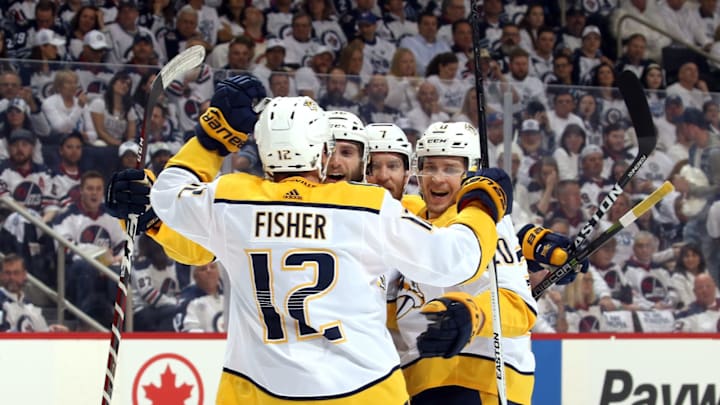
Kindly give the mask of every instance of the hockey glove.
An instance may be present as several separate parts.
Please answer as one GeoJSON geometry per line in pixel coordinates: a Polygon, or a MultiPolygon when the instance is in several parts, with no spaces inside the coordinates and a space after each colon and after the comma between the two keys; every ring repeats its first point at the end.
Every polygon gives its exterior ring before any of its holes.
{"type": "Polygon", "coordinates": [[[471,203],[476,203],[481,205],[492,216],[496,223],[500,221],[506,214],[511,212],[513,194],[512,183],[506,172],[501,169],[495,168],[477,170],[475,171],[469,171],[467,177],[463,180],[462,185],[457,198],[457,210],[459,212],[471,203]]]}
{"type": "Polygon", "coordinates": [[[142,233],[154,226],[159,224],[159,219],[150,204],[150,190],[154,182],[154,174],[148,169],[143,170],[137,169],[127,169],[113,174],[106,191],[106,208],[109,214],[115,217],[126,221],[132,213],[138,215],[138,221],[137,232],[142,233]]]}
{"type": "Polygon", "coordinates": [[[484,322],[484,315],[470,294],[462,292],[450,292],[425,304],[421,311],[432,323],[428,325],[428,329],[417,337],[417,347],[422,357],[440,357],[449,358],[458,354],[478,333],[484,322]]]}
{"type": "Polygon", "coordinates": [[[255,123],[257,119],[257,113],[252,107],[267,95],[261,82],[252,75],[238,75],[221,81],[217,85],[209,107],[200,117],[195,129],[195,134],[204,148],[215,151],[222,156],[235,152],[246,142],[249,133],[253,132],[255,123]]]}
{"type": "MultiPolygon", "coordinates": [[[[530,224],[521,228],[517,235],[521,245],[523,255],[527,261],[529,271],[534,272],[544,269],[543,265],[550,266],[559,267],[565,264],[568,260],[568,254],[567,249],[571,245],[571,241],[565,236],[552,232],[548,229],[530,224]]],[[[575,279],[578,272],[587,272],[589,265],[588,259],[585,259],[576,266],[575,272],[572,272],[562,279],[558,281],[559,285],[569,284],[575,279]]]]}

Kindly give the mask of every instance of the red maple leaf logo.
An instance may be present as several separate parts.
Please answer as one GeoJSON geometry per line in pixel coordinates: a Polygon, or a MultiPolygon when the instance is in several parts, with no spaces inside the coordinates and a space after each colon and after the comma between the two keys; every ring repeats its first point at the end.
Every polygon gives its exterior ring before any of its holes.
{"type": "Polygon", "coordinates": [[[153,405],[184,405],[186,400],[191,396],[191,392],[194,386],[184,383],[180,386],[176,386],[176,374],[172,372],[169,363],[165,370],[161,375],[161,383],[159,387],[154,384],[144,385],[143,387],[147,399],[151,400],[153,405]]]}

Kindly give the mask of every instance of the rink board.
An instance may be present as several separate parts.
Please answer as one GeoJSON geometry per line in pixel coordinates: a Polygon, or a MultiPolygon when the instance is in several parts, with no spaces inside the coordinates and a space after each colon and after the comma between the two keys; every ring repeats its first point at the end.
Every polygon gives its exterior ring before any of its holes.
{"type": "MultiPolygon", "coordinates": [[[[587,335],[536,335],[532,341],[537,364],[534,404],[659,404],[720,404],[720,374],[716,371],[720,360],[720,335],[620,335],[591,334],[587,335]]],[[[0,378],[3,404],[100,404],[109,340],[109,334],[0,334],[0,378]]],[[[114,394],[113,404],[147,405],[165,403],[171,398],[181,397],[186,405],[213,404],[224,354],[224,336],[219,334],[126,334],[122,340],[114,394]]]]}

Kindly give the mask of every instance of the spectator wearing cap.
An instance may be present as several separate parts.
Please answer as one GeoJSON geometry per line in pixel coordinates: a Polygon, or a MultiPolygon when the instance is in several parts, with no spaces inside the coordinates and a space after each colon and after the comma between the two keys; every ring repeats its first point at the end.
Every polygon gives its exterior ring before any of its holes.
{"type": "Polygon", "coordinates": [[[562,27],[558,33],[557,51],[570,55],[580,48],[582,41],[582,34],[587,22],[587,17],[581,7],[576,4],[566,11],[566,23],[564,27],[562,27]]]}
{"type": "Polygon", "coordinates": [[[662,27],[672,35],[686,42],[708,50],[712,44],[713,40],[706,32],[705,24],[698,23],[698,18],[694,17],[697,12],[697,5],[688,3],[686,0],[672,0],[659,3],[658,8],[659,14],[662,20],[662,27]]]}
{"type": "Polygon", "coordinates": [[[373,74],[386,74],[389,70],[392,59],[396,49],[395,45],[384,39],[376,35],[378,17],[371,12],[366,12],[358,15],[356,20],[358,29],[358,33],[357,40],[363,43],[363,66],[361,72],[361,77],[368,77],[373,74]]]}
{"type": "Polygon", "coordinates": [[[113,76],[103,97],[96,98],[89,104],[88,111],[91,125],[88,125],[88,139],[92,144],[99,145],[119,146],[123,141],[135,139],[137,116],[132,108],[131,87],[131,79],[127,73],[121,72],[113,76]]]}
{"type": "Polygon", "coordinates": [[[586,146],[586,133],[582,126],[575,124],[568,124],[562,132],[557,148],[553,151],[553,156],[556,161],[558,166],[559,178],[563,180],[566,179],[578,179],[579,171],[580,154],[586,146]]]}
{"type": "Polygon", "coordinates": [[[533,119],[525,119],[522,123],[517,140],[517,143],[522,152],[522,157],[521,166],[519,170],[519,179],[523,184],[527,186],[531,180],[530,171],[534,164],[547,154],[542,148],[543,138],[539,122],[533,119]]]}
{"type": "Polygon", "coordinates": [[[517,47],[509,54],[509,70],[505,77],[510,86],[518,95],[518,99],[514,106],[515,111],[520,111],[526,108],[529,102],[533,100],[541,102],[543,105],[547,105],[547,101],[545,93],[545,85],[537,78],[529,75],[529,55],[524,49],[517,47]]]}
{"type": "MultiPolygon", "coordinates": [[[[57,17],[57,5],[54,1],[48,0],[41,0],[33,2],[15,2],[10,5],[7,17],[17,13],[15,19],[17,23],[11,30],[7,31],[8,35],[13,32],[10,55],[19,58],[25,58],[32,52],[32,48],[37,44],[35,37],[41,30],[46,29],[54,32],[57,37],[64,37],[66,31],[64,27],[57,17]],[[18,9],[13,12],[13,7],[25,8],[25,5],[32,6],[27,9],[23,10],[18,9]]],[[[67,50],[63,47],[58,50],[58,54],[63,58],[67,50]]]]}
{"type": "MultiPolygon", "coordinates": [[[[70,59],[74,60],[78,60],[84,46],[87,45],[86,40],[87,34],[93,31],[102,32],[104,28],[104,22],[98,8],[93,5],[83,5],[77,11],[70,22],[68,30],[68,44],[67,48],[70,59]]],[[[107,41],[105,41],[105,47],[107,47],[107,41]]]]}
{"type": "Polygon", "coordinates": [[[51,135],[50,143],[57,145],[61,135],[68,134],[74,131],[81,133],[85,141],[88,142],[87,134],[85,131],[85,124],[83,115],[87,101],[87,97],[85,93],[78,94],[77,90],[79,85],[78,75],[74,72],[69,70],[64,70],[57,73],[53,85],[53,94],[42,102],[42,110],[46,117],[51,129],[51,135]]]}
{"type": "Polygon", "coordinates": [[[335,10],[335,7],[332,0],[304,0],[301,7],[311,18],[314,34],[318,41],[331,49],[337,54],[347,45],[348,39],[340,25],[338,16],[335,10]]]}
{"type": "Polygon", "coordinates": [[[318,104],[326,111],[338,110],[347,111],[357,115],[358,113],[358,105],[344,97],[347,81],[345,72],[340,68],[331,68],[326,80],[326,90],[324,95],[318,100],[318,104]]]}
{"type": "Polygon", "coordinates": [[[60,161],[55,167],[51,167],[53,182],[53,194],[61,209],[63,209],[72,203],[79,202],[79,189],[81,176],[83,172],[80,166],[80,162],[83,156],[83,141],[82,136],[78,133],[74,132],[63,136],[60,143],[59,150],[60,161]]]}
{"type": "Polygon", "coordinates": [[[593,25],[588,25],[582,30],[581,46],[573,52],[572,57],[574,81],[581,84],[590,84],[591,80],[591,73],[594,67],[602,63],[613,65],[612,61],[603,55],[600,47],[602,38],[601,33],[598,27],[593,25]]]}
{"type": "Polygon", "coordinates": [[[198,18],[197,28],[202,36],[202,40],[208,45],[207,49],[210,50],[217,44],[217,34],[221,27],[221,23],[216,8],[208,6],[204,0],[188,0],[186,4],[190,6],[197,12],[198,18]]]}
{"type": "Polygon", "coordinates": [[[163,169],[168,160],[173,156],[174,152],[171,145],[165,142],[156,142],[148,145],[148,156],[150,160],[147,166],[157,177],[163,169]]]}
{"type": "MultiPolygon", "coordinates": [[[[148,35],[153,44],[153,48],[157,50],[165,48],[159,46],[150,30],[137,24],[139,13],[137,5],[134,1],[122,1],[117,8],[117,16],[112,23],[107,24],[106,29],[109,43],[111,44],[112,50],[108,55],[107,62],[111,64],[123,64],[128,58],[128,54],[134,43],[136,35],[140,33],[148,35]]],[[[158,56],[161,62],[165,60],[165,56],[169,53],[162,53],[158,56]]],[[[171,54],[174,56],[177,52],[171,54]]]]}
{"type": "Polygon", "coordinates": [[[449,120],[448,114],[443,111],[439,103],[439,96],[436,87],[428,81],[424,81],[418,86],[417,99],[419,105],[408,112],[406,116],[413,124],[415,128],[422,132],[434,122],[444,122],[449,120]]]}
{"type": "Polygon", "coordinates": [[[285,64],[292,68],[297,69],[304,67],[311,63],[310,61],[317,53],[318,49],[326,50],[335,56],[331,49],[320,44],[312,36],[312,24],[310,16],[303,12],[298,12],[293,16],[290,34],[282,39],[286,50],[285,60],[285,64]]]}
{"type": "Polygon", "coordinates": [[[388,105],[400,111],[408,111],[417,106],[417,89],[418,79],[416,75],[416,60],[413,52],[406,48],[398,48],[392,60],[389,73],[387,77],[389,89],[389,93],[386,101],[388,105]]]}
{"type": "MultiPolygon", "coordinates": [[[[43,114],[31,114],[28,104],[21,98],[17,97],[9,100],[7,104],[7,108],[4,115],[0,119],[0,160],[8,158],[8,140],[12,132],[17,129],[26,129],[38,137],[46,138],[50,133],[50,128],[43,114]]],[[[32,159],[34,163],[42,164],[44,161],[40,142],[36,141],[34,146],[32,159]]]]}
{"type": "MultiPolygon", "coordinates": [[[[266,41],[265,53],[262,63],[255,64],[251,72],[256,78],[258,78],[266,89],[269,89],[269,78],[272,73],[277,72],[281,72],[288,73],[288,69],[284,65],[284,61],[286,53],[285,44],[281,39],[271,38],[266,41]]],[[[294,89],[294,80],[289,78],[293,84],[294,89]]]]}
{"type": "Polygon", "coordinates": [[[139,144],[134,140],[132,141],[126,141],[121,144],[118,148],[118,154],[119,162],[118,171],[126,169],[134,169],[137,167],[138,155],[140,151],[139,144]]]}
{"type": "Polygon", "coordinates": [[[662,48],[671,44],[671,39],[665,36],[646,25],[629,18],[624,19],[619,27],[617,23],[624,15],[632,15],[650,23],[652,25],[662,27],[664,26],[664,21],[658,10],[659,4],[658,2],[642,0],[628,0],[620,3],[611,16],[609,26],[612,31],[614,39],[621,35],[623,40],[627,40],[631,36],[635,34],[641,34],[647,41],[647,54],[649,58],[658,61],[662,60],[662,48]]]}
{"type": "Polygon", "coordinates": [[[584,125],[583,121],[580,117],[573,113],[575,109],[575,100],[572,94],[566,89],[560,89],[556,94],[553,100],[553,108],[547,114],[549,125],[555,137],[553,145],[560,145],[560,139],[566,127],[570,124],[574,124],[582,127],[584,125]]]}
{"type": "Polygon", "coordinates": [[[320,44],[313,49],[314,53],[309,63],[309,66],[302,67],[295,72],[295,82],[297,87],[298,95],[302,96],[306,96],[317,99],[324,95],[325,89],[325,76],[330,70],[333,64],[334,56],[333,52],[328,48],[320,44]]]}
{"type": "Polygon", "coordinates": [[[52,182],[51,174],[46,166],[32,162],[33,150],[36,144],[36,136],[29,130],[22,128],[17,128],[11,132],[7,141],[9,156],[0,166],[0,184],[2,184],[0,195],[10,195],[26,208],[41,215],[46,222],[52,219],[58,208],[51,192],[52,182]]]}
{"type": "Polygon", "coordinates": [[[537,38],[534,42],[534,46],[530,55],[531,70],[530,74],[545,82],[547,76],[553,74],[554,60],[553,52],[556,44],[556,35],[553,29],[546,27],[541,27],[537,32],[537,38]]]}
{"type": "Polygon", "coordinates": [[[400,40],[406,36],[416,35],[418,33],[417,24],[412,20],[408,18],[405,7],[405,1],[401,0],[388,0],[383,9],[381,21],[378,26],[378,36],[396,45],[400,40]]]}
{"type": "Polygon", "coordinates": [[[80,53],[78,54],[77,61],[82,63],[75,65],[75,70],[79,78],[80,86],[88,96],[89,100],[102,96],[106,89],[110,80],[115,72],[107,65],[103,63],[110,49],[109,44],[104,33],[96,30],[91,30],[85,35],[84,44],[80,53]]]}
{"type": "Polygon", "coordinates": [[[366,125],[373,123],[395,123],[397,119],[401,117],[401,112],[387,105],[386,100],[389,89],[386,76],[376,74],[371,77],[366,86],[365,93],[367,96],[367,102],[359,107],[359,116],[366,125]]]}
{"type": "Polygon", "coordinates": [[[268,37],[285,38],[288,34],[293,24],[294,17],[292,5],[293,5],[293,0],[277,0],[270,3],[270,7],[263,11],[266,23],[265,27],[268,37]]]}
{"type": "Polygon", "coordinates": [[[20,74],[23,82],[29,84],[33,92],[33,95],[41,101],[51,95],[52,82],[57,71],[66,67],[65,62],[60,53],[60,49],[65,47],[65,39],[50,29],[41,29],[34,35],[32,50],[27,61],[21,64],[20,74]]]}
{"type": "Polygon", "coordinates": [[[158,72],[158,56],[153,47],[153,39],[145,33],[138,33],[134,38],[132,46],[130,49],[124,71],[128,73],[132,79],[133,83],[133,93],[137,90],[143,78],[149,75],[153,75],[158,72]]]}
{"type": "Polygon", "coordinates": [[[630,36],[625,43],[625,50],[616,64],[615,67],[618,74],[625,70],[630,70],[639,78],[641,78],[645,69],[650,65],[656,62],[646,57],[647,40],[641,33],[637,33],[630,36]]]}
{"type": "Polygon", "coordinates": [[[253,64],[255,49],[255,42],[250,38],[243,36],[238,36],[229,43],[226,62],[220,69],[215,71],[213,78],[214,82],[217,83],[225,79],[242,73],[247,74],[254,68],[253,64]]]}
{"type": "Polygon", "coordinates": [[[682,99],[685,107],[692,107],[698,109],[702,109],[703,104],[711,99],[707,84],[699,78],[699,73],[697,65],[692,62],[686,62],[680,68],[678,72],[678,81],[667,88],[667,95],[679,95],[682,99]]]}
{"type": "Polygon", "coordinates": [[[451,51],[449,44],[443,41],[438,40],[437,36],[438,30],[438,18],[434,14],[428,13],[423,13],[418,20],[418,34],[404,38],[399,42],[399,47],[408,49],[412,51],[415,57],[416,65],[416,76],[425,76],[426,70],[426,64],[438,54],[451,51]]]}
{"type": "Polygon", "coordinates": [[[707,177],[709,185],[704,187],[694,186],[686,182],[683,182],[681,177],[676,177],[673,181],[678,191],[688,193],[693,196],[703,198],[713,198],[720,190],[720,139],[716,136],[710,133],[708,124],[700,110],[693,108],[686,108],[683,113],[676,122],[687,132],[688,136],[692,143],[689,149],[689,164],[694,167],[701,169],[707,177]]]}

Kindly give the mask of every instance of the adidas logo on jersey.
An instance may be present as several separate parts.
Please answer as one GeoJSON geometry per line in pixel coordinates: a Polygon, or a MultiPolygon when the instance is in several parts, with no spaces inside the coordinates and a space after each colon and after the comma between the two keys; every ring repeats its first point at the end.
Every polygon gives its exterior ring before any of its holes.
{"type": "Polygon", "coordinates": [[[299,192],[295,189],[293,189],[285,194],[284,197],[285,199],[289,199],[302,200],[302,197],[299,192]]]}

